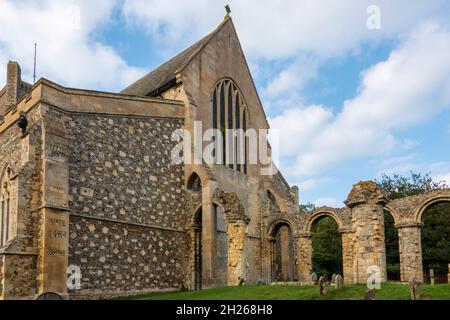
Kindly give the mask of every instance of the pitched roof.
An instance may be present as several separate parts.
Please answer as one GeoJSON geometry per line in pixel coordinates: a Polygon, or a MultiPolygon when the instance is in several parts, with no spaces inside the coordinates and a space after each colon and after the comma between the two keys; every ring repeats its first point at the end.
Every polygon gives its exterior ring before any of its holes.
{"type": "Polygon", "coordinates": [[[204,47],[209,41],[222,27],[230,18],[226,17],[224,21],[211,33],[182,52],[132,84],[120,92],[123,94],[145,96],[150,94],[163,87],[169,83],[174,81],[177,74],[184,69],[187,65],[204,47]]]}

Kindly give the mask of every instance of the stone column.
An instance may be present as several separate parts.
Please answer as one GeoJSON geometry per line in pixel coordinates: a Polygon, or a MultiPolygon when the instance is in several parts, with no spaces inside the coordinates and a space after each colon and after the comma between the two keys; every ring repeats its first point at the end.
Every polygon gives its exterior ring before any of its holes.
{"type": "Polygon", "coordinates": [[[380,272],[381,281],[387,281],[384,224],[384,206],[386,199],[382,191],[375,182],[369,181],[364,182],[360,182],[354,186],[346,201],[346,205],[352,209],[352,224],[354,232],[354,258],[353,265],[354,283],[366,283],[370,274],[368,274],[369,268],[378,267],[380,272]]]}
{"type": "Polygon", "coordinates": [[[229,220],[228,223],[228,286],[234,286],[239,285],[241,280],[245,281],[247,278],[247,265],[245,249],[246,235],[247,224],[245,221],[237,220],[229,220]]]}
{"type": "Polygon", "coordinates": [[[401,281],[408,282],[414,279],[419,282],[423,282],[422,248],[421,247],[421,224],[415,223],[407,224],[397,225],[399,240],[400,265],[401,277],[401,281]]]}
{"type": "Polygon", "coordinates": [[[313,235],[309,234],[296,235],[297,257],[297,270],[298,278],[301,283],[310,283],[310,278],[312,271],[312,236],[313,235]]]}
{"type": "Polygon", "coordinates": [[[216,242],[216,225],[215,221],[216,210],[212,200],[215,191],[217,187],[217,182],[211,180],[206,185],[202,187],[202,288],[209,288],[213,286],[214,282],[215,254],[216,250],[215,246],[216,242]]]}
{"type": "Polygon", "coordinates": [[[341,231],[342,240],[343,270],[343,277],[346,284],[351,284],[355,282],[353,277],[354,245],[353,243],[354,235],[353,231],[347,230],[343,230],[345,231],[341,231]]]}
{"type": "Polygon", "coordinates": [[[68,143],[68,137],[64,128],[64,124],[61,119],[61,115],[42,107],[43,117],[43,195],[42,205],[40,209],[40,214],[42,223],[41,230],[40,250],[39,257],[38,294],[52,292],[63,296],[67,296],[67,283],[69,218],[69,209],[68,205],[69,195],[68,143]]]}

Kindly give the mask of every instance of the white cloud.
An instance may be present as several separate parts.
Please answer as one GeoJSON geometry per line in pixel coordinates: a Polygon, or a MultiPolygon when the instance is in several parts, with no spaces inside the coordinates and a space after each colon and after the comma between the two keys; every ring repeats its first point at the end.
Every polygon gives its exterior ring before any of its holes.
{"type": "Polygon", "coordinates": [[[117,90],[122,88],[138,78],[144,71],[129,66],[112,48],[93,39],[93,35],[97,29],[110,21],[112,11],[119,2],[106,0],[94,1],[83,0],[75,1],[64,0],[52,1],[22,1],[0,0],[0,20],[3,26],[0,30],[0,58],[2,77],[5,73],[4,63],[8,60],[17,60],[21,65],[25,81],[32,81],[32,76],[34,42],[38,42],[38,77],[46,77],[52,80],[66,85],[94,89],[117,90]]]}
{"type": "Polygon", "coordinates": [[[337,199],[330,197],[326,197],[328,198],[321,198],[317,199],[313,202],[316,207],[325,207],[323,206],[329,207],[333,207],[337,208],[338,207],[342,207],[342,205],[337,199]]]}
{"type": "Polygon", "coordinates": [[[130,0],[125,2],[124,11],[131,23],[144,26],[151,35],[168,43],[190,42],[210,31],[225,14],[223,7],[227,2],[231,5],[233,21],[236,25],[245,50],[251,57],[269,59],[281,59],[295,56],[300,52],[312,52],[320,56],[335,56],[350,50],[357,50],[361,41],[376,41],[386,36],[390,37],[411,28],[419,20],[440,14],[449,5],[443,0],[435,0],[431,2],[399,0],[395,1],[381,0],[376,3],[380,8],[382,21],[381,30],[369,30],[366,25],[368,17],[367,7],[374,4],[371,0],[332,1],[326,0],[287,0],[283,1],[255,0],[240,1],[236,0],[196,0],[188,1],[166,0],[130,0]]]}
{"type": "Polygon", "coordinates": [[[282,98],[286,97],[286,93],[290,95],[293,92],[297,92],[303,88],[308,82],[317,76],[318,68],[318,61],[312,57],[298,56],[295,61],[282,70],[275,78],[270,81],[264,91],[268,99],[271,99],[282,96],[282,98]]]}
{"type": "Polygon", "coordinates": [[[450,60],[447,55],[450,50],[450,31],[438,28],[435,24],[427,24],[415,30],[392,52],[387,60],[372,67],[363,73],[359,93],[354,99],[345,102],[341,112],[333,116],[328,109],[319,106],[301,107],[287,110],[280,115],[270,120],[272,128],[278,128],[282,131],[281,155],[299,154],[292,164],[291,173],[295,177],[306,177],[316,175],[345,160],[357,159],[366,156],[381,156],[400,144],[394,134],[399,130],[430,119],[450,106],[450,60]]]}
{"type": "Polygon", "coordinates": [[[443,182],[448,186],[450,186],[450,172],[448,172],[446,173],[436,174],[433,178],[434,181],[439,182],[443,182]]]}

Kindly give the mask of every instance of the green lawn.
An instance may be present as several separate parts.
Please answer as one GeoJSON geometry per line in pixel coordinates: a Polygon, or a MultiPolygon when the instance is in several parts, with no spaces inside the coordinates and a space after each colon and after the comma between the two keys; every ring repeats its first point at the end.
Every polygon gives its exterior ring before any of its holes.
{"type": "MultiPolygon", "coordinates": [[[[319,297],[318,292],[318,288],[314,286],[289,286],[281,285],[279,286],[252,286],[230,287],[218,288],[199,291],[185,291],[166,293],[152,293],[147,295],[122,298],[119,299],[138,300],[362,300],[367,289],[365,285],[351,285],[347,286],[341,291],[337,291],[331,286],[325,296],[319,297]]],[[[409,286],[404,284],[394,283],[384,283],[376,295],[376,300],[410,300],[409,286]]],[[[430,285],[424,285],[420,286],[420,291],[423,299],[428,300],[450,300],[450,285],[442,284],[432,286],[430,285]]]]}

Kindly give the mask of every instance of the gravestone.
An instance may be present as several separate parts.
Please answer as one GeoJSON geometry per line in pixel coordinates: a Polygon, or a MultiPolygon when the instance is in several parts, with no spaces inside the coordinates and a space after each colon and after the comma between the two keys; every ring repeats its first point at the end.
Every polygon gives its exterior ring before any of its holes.
{"type": "Polygon", "coordinates": [[[324,286],[325,280],[323,276],[322,275],[319,279],[318,284],[319,296],[323,296],[324,294],[324,286]]]}
{"type": "Polygon", "coordinates": [[[341,290],[343,289],[343,285],[344,285],[343,281],[343,277],[342,276],[338,274],[337,276],[336,274],[335,281],[335,286],[336,290],[340,291],[341,290]]]}
{"type": "Polygon", "coordinates": [[[322,286],[322,294],[325,295],[326,295],[328,291],[328,287],[329,283],[325,281],[322,286]]]}
{"type": "Polygon", "coordinates": [[[432,269],[430,269],[430,281],[431,285],[434,285],[435,283],[435,279],[434,270],[432,269]]]}
{"type": "Polygon", "coordinates": [[[331,280],[331,284],[335,284],[333,285],[337,284],[335,282],[337,274],[334,273],[332,276],[331,280]]]}
{"type": "Polygon", "coordinates": [[[364,296],[364,300],[375,300],[376,292],[376,290],[375,289],[371,289],[367,291],[364,296]]]}
{"type": "Polygon", "coordinates": [[[421,284],[414,279],[409,283],[411,298],[411,300],[420,300],[420,292],[419,285],[421,284]]]}
{"type": "Polygon", "coordinates": [[[318,280],[318,277],[316,273],[314,271],[311,275],[311,282],[314,284],[316,284],[318,280]]]}

